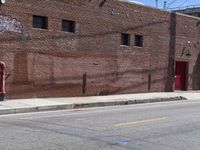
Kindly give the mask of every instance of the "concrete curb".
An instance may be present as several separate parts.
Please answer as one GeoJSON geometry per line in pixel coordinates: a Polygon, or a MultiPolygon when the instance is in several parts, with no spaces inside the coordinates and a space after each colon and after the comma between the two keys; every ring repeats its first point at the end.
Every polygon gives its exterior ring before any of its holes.
{"type": "Polygon", "coordinates": [[[113,106],[122,105],[128,105],[137,104],[150,103],[159,102],[174,101],[187,100],[186,98],[181,96],[176,96],[178,97],[163,98],[147,99],[129,100],[131,99],[118,100],[109,102],[103,102],[89,103],[77,104],[73,104],[73,109],[82,108],[97,107],[113,106]]]}
{"type": "Polygon", "coordinates": [[[140,100],[142,99],[135,100],[134,98],[133,100],[129,99],[118,99],[113,101],[103,102],[84,103],[66,104],[57,105],[47,106],[42,106],[32,107],[22,108],[4,109],[0,110],[0,115],[11,114],[25,113],[36,112],[48,111],[61,110],[65,110],[83,108],[100,107],[110,106],[125,105],[139,104],[148,103],[160,102],[173,101],[187,100],[186,98],[181,96],[176,96],[178,97],[162,98],[146,99],[140,100]]]}

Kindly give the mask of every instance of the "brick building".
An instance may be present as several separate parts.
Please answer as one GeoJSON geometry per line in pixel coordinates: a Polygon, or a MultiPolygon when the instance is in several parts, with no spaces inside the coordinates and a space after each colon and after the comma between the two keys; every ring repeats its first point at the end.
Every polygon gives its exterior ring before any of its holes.
{"type": "Polygon", "coordinates": [[[11,0],[7,0],[5,4],[0,4],[0,60],[4,61],[6,65],[6,75],[11,74],[6,81],[7,97],[12,98],[47,97],[75,96],[92,95],[101,95],[140,92],[167,91],[171,91],[175,89],[185,90],[190,89],[200,89],[200,59],[199,52],[200,20],[197,18],[168,12],[140,5],[132,4],[117,0],[11,0]],[[176,74],[176,84],[174,87],[174,74],[176,74]]]}

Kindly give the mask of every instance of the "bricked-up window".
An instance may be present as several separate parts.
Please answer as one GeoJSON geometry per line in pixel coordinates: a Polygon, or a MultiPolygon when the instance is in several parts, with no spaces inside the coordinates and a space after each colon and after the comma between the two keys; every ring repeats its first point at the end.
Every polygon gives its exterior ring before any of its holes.
{"type": "Polygon", "coordinates": [[[130,34],[122,33],[121,36],[121,45],[131,46],[130,45],[130,34]]]}
{"type": "Polygon", "coordinates": [[[66,20],[62,20],[62,31],[70,32],[74,33],[75,31],[75,21],[66,20]]]}
{"type": "Polygon", "coordinates": [[[38,16],[34,15],[33,18],[33,28],[46,29],[48,28],[48,18],[43,16],[38,16]]]}
{"type": "Polygon", "coordinates": [[[143,36],[141,35],[135,35],[135,46],[139,47],[143,47],[143,36]]]}

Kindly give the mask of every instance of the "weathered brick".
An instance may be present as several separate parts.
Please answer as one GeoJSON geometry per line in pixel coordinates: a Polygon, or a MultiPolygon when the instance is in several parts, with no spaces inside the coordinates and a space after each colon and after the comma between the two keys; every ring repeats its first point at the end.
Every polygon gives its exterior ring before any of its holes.
{"type": "MultiPolygon", "coordinates": [[[[23,33],[10,31],[0,32],[0,59],[6,62],[6,73],[11,74],[10,78],[6,81],[6,86],[8,98],[47,97],[74,96],[82,96],[82,75],[87,72],[86,95],[101,95],[123,93],[158,91],[164,91],[167,83],[168,62],[170,46],[170,12],[160,10],[148,7],[120,2],[116,0],[108,1],[101,7],[99,8],[100,0],[26,0],[8,0],[5,5],[0,5],[0,15],[14,19],[18,21],[22,27],[23,33]],[[32,28],[32,15],[48,16],[48,29],[46,30],[32,28]],[[61,31],[61,27],[62,19],[71,20],[76,22],[76,29],[75,33],[69,33],[61,31]],[[120,46],[121,41],[120,37],[121,33],[129,33],[131,36],[130,46],[120,46]],[[145,45],[141,48],[134,46],[134,34],[139,34],[143,35],[145,45]],[[148,84],[149,76],[151,74],[151,83],[150,90],[148,84]]],[[[200,35],[199,19],[177,14],[176,53],[175,60],[187,61],[189,64],[188,89],[200,88],[194,81],[200,82],[198,74],[200,69],[198,69],[197,59],[199,54],[199,47],[198,42],[200,35]],[[185,46],[190,50],[192,57],[181,56],[182,50],[185,46]],[[187,43],[191,40],[191,44],[187,43]]]]}

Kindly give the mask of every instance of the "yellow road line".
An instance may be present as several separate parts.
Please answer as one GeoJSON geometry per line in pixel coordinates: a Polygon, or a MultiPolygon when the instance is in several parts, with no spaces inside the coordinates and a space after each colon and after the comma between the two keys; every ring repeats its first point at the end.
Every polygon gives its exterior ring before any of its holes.
{"type": "Polygon", "coordinates": [[[116,127],[124,126],[128,125],[139,124],[143,123],[152,122],[158,121],[165,120],[168,118],[166,117],[161,117],[163,118],[158,118],[146,120],[137,121],[133,122],[129,122],[125,123],[115,124],[116,127]]]}

